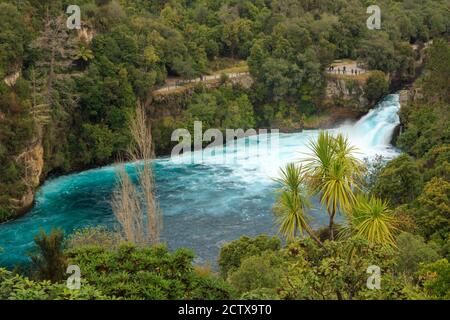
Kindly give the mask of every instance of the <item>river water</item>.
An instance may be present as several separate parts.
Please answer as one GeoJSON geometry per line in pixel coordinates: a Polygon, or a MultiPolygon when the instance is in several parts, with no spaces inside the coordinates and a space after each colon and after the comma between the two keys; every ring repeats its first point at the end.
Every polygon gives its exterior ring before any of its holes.
{"type": "MultiPolygon", "coordinates": [[[[298,133],[279,134],[277,143],[270,143],[269,153],[261,153],[261,137],[268,138],[271,142],[274,134],[247,137],[245,147],[219,149],[229,156],[232,152],[233,161],[218,161],[218,152],[204,151],[201,163],[188,163],[179,159],[159,158],[154,161],[154,168],[158,200],[163,213],[164,226],[162,239],[170,248],[187,247],[194,249],[199,262],[209,261],[214,265],[220,248],[224,243],[245,235],[253,236],[261,233],[276,234],[271,208],[274,202],[276,185],[273,180],[281,166],[291,161],[297,161],[306,155],[308,141],[317,136],[319,130],[309,130],[298,133]]],[[[16,220],[0,224],[0,266],[11,267],[16,264],[28,262],[27,254],[33,247],[33,239],[41,227],[48,231],[53,227],[61,227],[68,233],[78,228],[97,225],[112,227],[115,223],[110,204],[112,191],[116,183],[116,169],[113,165],[49,180],[40,189],[36,197],[36,205],[30,213],[16,220]]],[[[345,133],[359,149],[359,158],[371,158],[378,154],[388,158],[394,158],[399,152],[389,144],[395,128],[399,123],[398,111],[400,107],[398,94],[388,96],[366,115],[355,123],[347,123],[329,131],[345,133]]],[[[327,216],[321,209],[311,212],[313,228],[327,224],[327,216]]],[[[132,173],[134,164],[129,164],[128,168],[132,173]]]]}

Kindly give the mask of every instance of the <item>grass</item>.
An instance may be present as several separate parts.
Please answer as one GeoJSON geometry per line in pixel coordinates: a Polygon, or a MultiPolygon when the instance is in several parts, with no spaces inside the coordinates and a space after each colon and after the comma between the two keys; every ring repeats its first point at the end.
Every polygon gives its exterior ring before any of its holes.
{"type": "Polygon", "coordinates": [[[248,66],[246,62],[247,61],[240,61],[234,66],[223,69],[215,71],[213,74],[220,74],[227,73],[225,74],[236,73],[241,73],[248,72],[249,70],[248,66]]]}
{"type": "Polygon", "coordinates": [[[234,59],[226,57],[221,57],[223,58],[217,58],[212,61],[209,63],[209,67],[212,71],[212,73],[217,73],[224,70],[228,69],[232,69],[232,68],[241,66],[246,64],[245,60],[234,59]]]}

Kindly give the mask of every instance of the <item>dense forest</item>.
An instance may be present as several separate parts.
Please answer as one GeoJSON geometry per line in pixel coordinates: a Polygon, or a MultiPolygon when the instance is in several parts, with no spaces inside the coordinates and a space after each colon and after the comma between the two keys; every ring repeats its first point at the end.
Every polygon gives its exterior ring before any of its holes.
{"type": "Polygon", "coordinates": [[[0,0],[0,209],[0,221],[9,220],[21,212],[22,199],[48,177],[100,166],[128,157],[128,147],[134,138],[129,125],[138,104],[147,109],[153,132],[153,152],[157,155],[168,153],[172,145],[170,134],[176,128],[191,128],[196,119],[211,128],[291,128],[325,114],[338,102],[326,98],[327,68],[338,59],[356,60],[371,72],[364,83],[364,94],[370,105],[357,112],[365,112],[394,87],[406,86],[411,98],[400,110],[401,126],[395,143],[404,153],[388,163],[382,157],[367,165],[352,159],[346,138],[321,135],[316,142],[317,159],[322,160],[319,148],[329,149],[330,166],[325,170],[312,161],[302,169],[292,164],[282,169],[279,197],[274,207],[275,217],[280,226],[280,236],[244,237],[222,246],[218,260],[218,270],[194,263],[195,254],[187,248],[171,252],[163,245],[144,246],[118,240],[114,232],[101,228],[89,228],[65,237],[60,230],[36,236],[36,250],[31,265],[12,271],[0,268],[0,299],[424,299],[450,299],[450,44],[450,6],[447,0],[376,1],[382,12],[382,30],[368,30],[366,8],[375,1],[353,0],[82,0],[78,1],[52,0],[0,0]],[[250,87],[232,82],[224,75],[215,88],[198,83],[189,93],[176,96],[168,105],[160,104],[152,93],[172,78],[187,80],[233,68],[244,60],[252,79],[250,87]],[[330,227],[313,231],[304,218],[311,193],[322,199],[330,218],[330,227]],[[84,272],[81,290],[69,290],[64,283],[68,264],[78,264],[84,272]],[[368,290],[366,267],[375,264],[383,270],[383,284],[380,290],[368,290]],[[69,30],[66,26],[68,4],[80,5],[82,29],[69,30]],[[28,157],[34,158],[41,153],[43,163],[36,182],[28,157]],[[334,193],[325,178],[326,174],[342,177],[342,188],[334,193]],[[152,118],[155,108],[167,108],[175,103],[179,111],[152,118]],[[337,211],[349,211],[346,225],[332,222],[337,211]],[[424,51],[424,58],[414,47],[424,51]],[[308,191],[299,190],[304,183],[308,191]]]}

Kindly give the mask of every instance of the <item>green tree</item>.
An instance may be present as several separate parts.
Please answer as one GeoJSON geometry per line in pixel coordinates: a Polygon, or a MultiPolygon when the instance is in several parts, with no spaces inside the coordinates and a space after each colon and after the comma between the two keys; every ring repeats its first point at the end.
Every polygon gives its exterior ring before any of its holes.
{"type": "Polygon", "coordinates": [[[254,128],[255,123],[254,116],[253,107],[249,100],[247,95],[243,94],[233,101],[228,102],[227,105],[225,117],[222,123],[222,128],[226,129],[229,128],[241,128],[245,130],[250,128],[254,128]]]}
{"type": "Polygon", "coordinates": [[[381,198],[388,200],[391,205],[397,205],[410,202],[416,198],[419,194],[422,186],[420,173],[417,165],[411,157],[405,154],[403,154],[391,161],[384,167],[377,178],[372,192],[381,198]]]}
{"type": "Polygon", "coordinates": [[[419,276],[421,283],[425,289],[432,298],[439,299],[443,299],[447,300],[450,299],[450,264],[447,259],[442,259],[435,262],[424,265],[420,267],[419,276]]]}
{"type": "Polygon", "coordinates": [[[418,204],[418,208],[416,214],[416,218],[419,225],[425,236],[429,237],[434,234],[438,235],[442,238],[444,238],[450,233],[450,183],[442,178],[440,177],[435,177],[427,183],[417,200],[418,204]]]}
{"type": "Polygon", "coordinates": [[[370,197],[364,194],[358,194],[355,202],[348,217],[349,226],[348,224],[349,232],[353,235],[365,239],[369,244],[387,246],[395,246],[395,240],[394,233],[396,230],[394,217],[386,202],[372,196],[370,197]]]}
{"type": "Polygon", "coordinates": [[[108,300],[112,297],[107,297],[94,287],[84,283],[79,290],[72,290],[68,289],[66,283],[53,283],[47,280],[41,281],[35,281],[28,278],[0,268],[0,299],[3,300],[108,300]]]}
{"type": "Polygon", "coordinates": [[[27,43],[29,41],[29,37],[27,34],[25,23],[21,14],[13,4],[2,2],[0,5],[0,78],[2,79],[7,75],[13,72],[19,71],[21,65],[23,61],[27,43]]]}
{"type": "Polygon", "coordinates": [[[394,42],[389,40],[389,35],[383,31],[373,33],[372,31],[369,35],[368,39],[363,40],[360,47],[358,51],[359,55],[366,63],[369,69],[374,70],[379,70],[385,73],[391,73],[395,71],[398,67],[397,54],[394,46],[394,42]]]}
{"type": "Polygon", "coordinates": [[[313,193],[319,196],[321,203],[327,210],[329,217],[329,227],[330,239],[334,241],[334,227],[333,229],[335,215],[339,212],[347,212],[355,201],[353,190],[361,181],[362,164],[354,155],[356,149],[349,144],[348,140],[339,134],[336,138],[327,132],[320,132],[316,141],[312,140],[309,144],[310,153],[308,158],[304,159],[305,163],[305,168],[308,178],[308,183],[313,193]]]}
{"type": "Polygon", "coordinates": [[[63,252],[64,246],[64,235],[62,230],[58,229],[52,229],[48,236],[42,228],[34,240],[38,249],[38,253],[31,256],[33,266],[33,270],[37,278],[41,280],[49,280],[52,282],[57,282],[65,279],[67,264],[66,258],[63,252]]]}
{"type": "Polygon", "coordinates": [[[81,45],[76,52],[73,59],[83,68],[85,68],[88,63],[92,60],[94,59],[93,51],[85,46],[86,45],[81,45]]]}
{"type": "Polygon", "coordinates": [[[218,264],[220,269],[220,273],[223,278],[227,278],[230,273],[238,268],[244,258],[256,255],[260,255],[262,252],[269,251],[275,251],[281,249],[281,242],[279,238],[275,237],[269,237],[266,235],[259,235],[258,237],[252,238],[245,236],[226,244],[221,248],[218,259],[218,264]]]}
{"type": "Polygon", "coordinates": [[[389,299],[401,299],[405,297],[402,291],[404,284],[401,279],[395,280],[393,286],[386,280],[392,276],[392,254],[382,246],[371,246],[364,240],[357,237],[343,241],[327,241],[324,248],[318,248],[313,242],[308,239],[292,245],[285,250],[286,273],[282,278],[282,282],[278,292],[281,299],[312,299],[316,300],[343,299],[364,299],[368,291],[372,293],[376,291],[376,297],[370,297],[374,299],[380,298],[389,299]],[[371,265],[378,265],[383,271],[381,290],[367,290],[367,267],[371,265]]]}
{"type": "Polygon", "coordinates": [[[189,250],[182,248],[170,253],[164,245],[146,246],[142,247],[127,243],[121,243],[114,249],[97,246],[85,246],[73,248],[66,252],[70,263],[79,266],[83,273],[83,281],[99,290],[107,296],[122,299],[212,299],[231,299],[233,290],[223,280],[212,275],[200,276],[195,272],[192,262],[195,255],[189,250]]]}
{"type": "Polygon", "coordinates": [[[438,252],[436,250],[437,248],[431,244],[427,244],[422,237],[409,233],[403,232],[396,238],[398,256],[397,254],[395,266],[397,270],[412,275],[419,270],[420,263],[429,263],[438,260],[439,256],[438,252]]]}
{"type": "Polygon", "coordinates": [[[373,71],[368,78],[365,87],[365,94],[370,103],[374,104],[377,102],[388,93],[389,85],[388,81],[384,73],[380,71],[373,71]]]}
{"type": "Polygon", "coordinates": [[[248,56],[250,48],[250,42],[252,35],[252,24],[251,20],[238,18],[230,23],[224,25],[223,30],[223,40],[226,45],[229,49],[232,58],[239,57],[244,58],[248,56]]]}
{"type": "Polygon", "coordinates": [[[450,91],[448,83],[448,76],[450,73],[450,46],[445,39],[436,39],[433,43],[429,50],[426,66],[428,73],[425,77],[424,88],[424,93],[430,97],[431,95],[434,99],[438,99],[450,103],[450,91]]]}
{"type": "Polygon", "coordinates": [[[276,220],[279,225],[279,233],[281,234],[289,240],[294,240],[297,233],[301,235],[305,232],[315,241],[320,245],[323,245],[309,225],[307,213],[311,207],[306,188],[306,178],[303,173],[301,167],[294,164],[294,163],[290,163],[280,170],[280,178],[275,179],[281,186],[276,204],[275,203],[274,210],[276,220]]]}
{"type": "Polygon", "coordinates": [[[276,292],[276,288],[280,286],[280,281],[283,273],[282,268],[283,259],[276,253],[271,251],[267,251],[258,256],[253,256],[243,259],[239,268],[235,271],[231,273],[228,279],[229,283],[235,288],[238,294],[242,294],[246,292],[250,292],[257,289],[264,289],[276,292]]]}

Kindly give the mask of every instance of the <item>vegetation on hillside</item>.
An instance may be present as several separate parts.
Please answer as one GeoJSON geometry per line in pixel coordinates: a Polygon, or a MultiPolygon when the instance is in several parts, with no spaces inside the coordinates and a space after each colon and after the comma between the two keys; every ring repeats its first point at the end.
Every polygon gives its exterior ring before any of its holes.
{"type": "MultiPolygon", "coordinates": [[[[324,69],[335,59],[358,59],[370,68],[389,74],[391,79],[407,80],[413,78],[415,57],[409,42],[422,43],[448,32],[449,11],[445,1],[412,1],[404,2],[378,1],[383,13],[383,29],[372,32],[366,28],[366,2],[358,0],[337,1],[332,0],[312,1],[179,1],[157,2],[114,0],[79,0],[71,2],[81,7],[82,31],[66,29],[66,0],[25,1],[1,0],[0,5],[0,78],[19,76],[16,82],[0,83],[0,176],[0,219],[8,218],[16,209],[18,199],[36,186],[26,182],[27,166],[16,157],[34,143],[42,143],[44,150],[44,177],[49,174],[59,174],[109,163],[125,152],[131,138],[127,124],[138,99],[147,108],[152,99],[151,91],[162,85],[169,75],[188,79],[216,71],[218,67],[228,68],[234,59],[247,60],[251,74],[256,81],[249,91],[227,87],[211,92],[198,92],[184,104],[185,111],[178,115],[168,114],[154,126],[155,148],[157,153],[170,151],[170,133],[174,127],[189,127],[192,121],[203,116],[207,126],[225,127],[276,126],[297,128],[309,118],[322,114],[325,83],[324,69]]],[[[386,91],[386,85],[379,76],[368,83],[368,99],[376,102],[386,91]]]]}
{"type": "Polygon", "coordinates": [[[43,145],[44,175],[59,174],[109,163],[118,159],[144,160],[138,188],[134,186],[124,169],[115,200],[115,212],[122,227],[119,233],[102,229],[85,229],[65,238],[61,230],[38,234],[30,268],[9,271],[0,268],[0,299],[450,299],[450,48],[448,40],[450,9],[446,0],[377,1],[383,13],[382,30],[368,30],[365,24],[367,2],[362,0],[279,1],[251,0],[136,1],[116,0],[78,0],[82,14],[82,32],[65,28],[67,2],[62,0],[36,1],[0,0],[0,222],[14,216],[24,195],[36,187],[29,179],[30,169],[23,156],[33,147],[43,145]],[[310,145],[301,165],[291,164],[282,169],[274,212],[281,233],[277,236],[243,237],[224,245],[220,251],[217,270],[194,264],[195,253],[184,248],[171,252],[158,242],[160,228],[148,161],[153,154],[169,150],[171,130],[182,127],[192,130],[194,121],[202,121],[205,129],[268,127],[304,122],[306,117],[320,117],[323,111],[326,81],[325,68],[336,59],[357,59],[372,71],[365,84],[365,97],[374,104],[388,92],[389,80],[408,82],[416,77],[416,57],[411,45],[427,43],[424,71],[411,87],[411,101],[400,110],[402,126],[396,142],[404,154],[388,162],[380,158],[369,166],[357,160],[354,148],[344,136],[322,133],[310,145]],[[250,88],[230,83],[224,76],[222,85],[214,89],[199,85],[177,105],[178,114],[165,113],[161,121],[152,118],[153,90],[163,85],[168,77],[188,79],[234,67],[228,62],[246,60],[254,82],[250,88]],[[67,265],[79,265],[83,271],[81,290],[70,290],[65,283],[67,265]],[[310,225],[309,211],[320,208],[329,221],[327,228],[315,231],[310,225]],[[374,290],[367,287],[367,268],[374,265],[381,269],[381,288],[374,290]],[[139,127],[129,126],[139,117],[154,121],[151,132],[143,125],[145,152],[138,144],[139,127]],[[147,190],[144,206],[137,195],[137,189],[147,190]],[[128,219],[140,220],[136,228],[130,225],[128,219]],[[313,208],[312,196],[320,200],[313,208]],[[140,229],[146,219],[148,230],[140,229]],[[335,219],[339,214],[343,222],[338,224],[335,219]],[[134,140],[135,150],[128,149],[134,140]]]}

